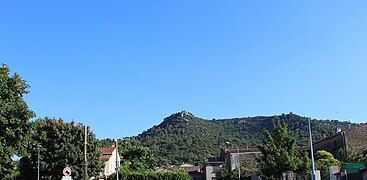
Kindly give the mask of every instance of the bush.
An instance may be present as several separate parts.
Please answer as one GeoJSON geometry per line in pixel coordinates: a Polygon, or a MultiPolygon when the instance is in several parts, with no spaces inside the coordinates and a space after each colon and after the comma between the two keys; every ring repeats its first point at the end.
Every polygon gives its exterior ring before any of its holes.
{"type": "MultiPolygon", "coordinates": [[[[131,171],[129,172],[119,172],[119,179],[122,180],[174,180],[189,180],[190,178],[189,174],[185,172],[181,171],[168,171],[164,172],[148,171],[131,171]]],[[[109,176],[108,180],[115,180],[116,178],[116,174],[111,174],[113,175],[109,176]]]]}

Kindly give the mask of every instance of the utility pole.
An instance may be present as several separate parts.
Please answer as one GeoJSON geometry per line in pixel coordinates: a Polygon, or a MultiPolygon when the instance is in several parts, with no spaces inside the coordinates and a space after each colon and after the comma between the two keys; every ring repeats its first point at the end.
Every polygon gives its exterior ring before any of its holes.
{"type": "Polygon", "coordinates": [[[118,155],[118,139],[115,139],[115,144],[116,142],[115,146],[116,146],[115,152],[116,150],[116,169],[115,167],[116,171],[116,180],[119,180],[119,174],[118,169],[119,171],[118,155]]]}
{"type": "Polygon", "coordinates": [[[88,126],[84,126],[84,180],[88,180],[87,165],[87,140],[88,126]]]}
{"type": "Polygon", "coordinates": [[[40,180],[40,148],[43,147],[39,144],[38,143],[36,147],[37,147],[38,154],[37,169],[37,180],[40,180]]]}
{"type": "Polygon", "coordinates": [[[309,123],[309,130],[310,146],[311,159],[312,165],[312,175],[311,173],[312,177],[312,180],[316,180],[315,169],[314,160],[313,149],[312,136],[311,129],[310,118],[308,119],[309,123]]]}

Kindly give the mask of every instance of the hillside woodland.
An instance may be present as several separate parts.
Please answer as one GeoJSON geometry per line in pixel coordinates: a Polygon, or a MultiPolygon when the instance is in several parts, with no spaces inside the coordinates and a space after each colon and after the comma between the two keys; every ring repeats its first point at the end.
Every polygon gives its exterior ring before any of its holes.
{"type": "MultiPolygon", "coordinates": [[[[204,158],[219,155],[220,149],[225,146],[225,142],[230,142],[241,147],[255,146],[260,145],[264,136],[264,130],[272,130],[274,123],[278,120],[284,121],[288,124],[288,128],[293,132],[297,140],[296,144],[300,147],[307,146],[308,140],[308,118],[297,115],[292,113],[273,116],[262,116],[239,118],[213,120],[206,120],[195,116],[189,112],[183,111],[174,114],[164,119],[162,123],[151,128],[136,136],[129,138],[133,145],[140,146],[149,147],[157,160],[158,165],[167,165],[187,163],[202,163],[204,158]]],[[[334,134],[337,126],[345,130],[349,123],[335,120],[321,120],[311,119],[311,123],[313,134],[313,139],[318,140],[328,136],[334,134]]]]}

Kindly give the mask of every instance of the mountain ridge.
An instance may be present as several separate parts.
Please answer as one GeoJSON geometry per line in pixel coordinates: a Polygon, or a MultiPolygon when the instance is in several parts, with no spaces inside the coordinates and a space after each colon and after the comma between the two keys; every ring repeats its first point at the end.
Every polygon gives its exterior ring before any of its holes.
{"type": "MultiPolygon", "coordinates": [[[[262,143],[264,129],[271,130],[273,127],[273,123],[278,120],[282,120],[288,124],[289,129],[293,131],[296,137],[298,146],[305,146],[308,142],[308,117],[305,117],[291,113],[271,116],[260,116],[239,118],[221,119],[216,119],[208,120],[200,118],[187,111],[182,111],[173,114],[163,119],[163,122],[150,128],[138,135],[130,138],[133,144],[149,147],[157,158],[159,165],[163,165],[187,163],[200,163],[206,156],[219,154],[220,148],[224,147],[224,143],[228,141],[241,147],[258,145],[262,143]]],[[[322,138],[332,135],[337,127],[344,129],[348,127],[348,122],[344,122],[336,120],[323,120],[311,119],[311,123],[313,134],[313,139],[317,141],[322,138]]]]}

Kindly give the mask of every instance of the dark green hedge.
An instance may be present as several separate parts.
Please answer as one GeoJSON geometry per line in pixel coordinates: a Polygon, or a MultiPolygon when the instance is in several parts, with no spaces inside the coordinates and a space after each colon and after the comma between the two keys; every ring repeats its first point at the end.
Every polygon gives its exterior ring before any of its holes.
{"type": "MultiPolygon", "coordinates": [[[[169,171],[163,172],[147,171],[143,172],[137,171],[133,172],[119,172],[119,179],[122,180],[190,180],[190,177],[188,173],[181,171],[169,171]]],[[[111,174],[113,175],[109,176],[108,180],[114,180],[116,179],[116,175],[115,174],[111,174]]]]}

